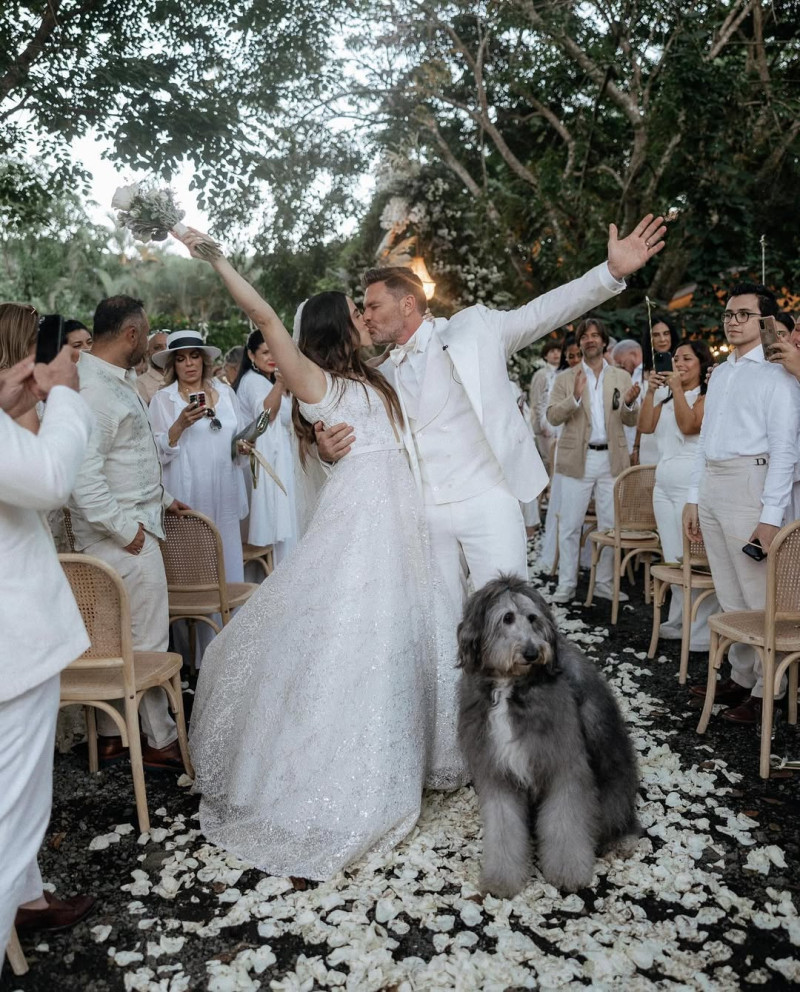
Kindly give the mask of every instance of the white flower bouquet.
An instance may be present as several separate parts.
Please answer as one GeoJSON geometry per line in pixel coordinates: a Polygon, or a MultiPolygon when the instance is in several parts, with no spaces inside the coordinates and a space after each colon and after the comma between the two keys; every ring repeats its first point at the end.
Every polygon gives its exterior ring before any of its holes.
{"type": "MultiPolygon", "coordinates": [[[[160,189],[141,183],[134,183],[128,186],[118,187],[112,199],[111,206],[118,211],[117,218],[119,226],[128,228],[136,240],[144,242],[166,240],[170,232],[181,238],[189,230],[182,222],[185,212],[176,204],[173,191],[169,188],[160,189]]],[[[222,253],[218,245],[208,237],[197,244],[194,249],[207,260],[219,257],[222,253]]]]}

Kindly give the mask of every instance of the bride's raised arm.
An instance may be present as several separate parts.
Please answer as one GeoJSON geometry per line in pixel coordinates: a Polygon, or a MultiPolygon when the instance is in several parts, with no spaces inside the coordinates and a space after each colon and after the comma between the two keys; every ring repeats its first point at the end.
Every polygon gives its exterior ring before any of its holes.
{"type": "MultiPolygon", "coordinates": [[[[323,372],[317,365],[301,353],[272,307],[262,298],[252,285],[237,272],[226,258],[221,255],[212,259],[205,258],[221,277],[233,299],[260,331],[278,366],[289,390],[300,400],[309,403],[319,402],[326,392],[326,381],[323,372]]],[[[177,239],[183,242],[194,258],[204,258],[195,251],[195,245],[208,237],[190,227],[186,234],[177,239]]]]}

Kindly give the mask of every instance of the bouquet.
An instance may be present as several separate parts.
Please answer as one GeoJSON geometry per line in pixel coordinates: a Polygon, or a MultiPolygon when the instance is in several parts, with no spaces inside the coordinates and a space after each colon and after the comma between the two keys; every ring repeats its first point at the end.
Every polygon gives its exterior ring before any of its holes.
{"type": "MultiPolygon", "coordinates": [[[[189,230],[182,222],[185,213],[175,202],[173,191],[169,188],[158,189],[143,183],[134,183],[128,186],[119,187],[112,198],[111,207],[119,211],[117,215],[118,224],[129,229],[137,241],[165,241],[171,231],[180,238],[189,230]]],[[[222,253],[218,245],[211,239],[204,239],[195,246],[197,253],[207,260],[219,257],[222,253]]]]}

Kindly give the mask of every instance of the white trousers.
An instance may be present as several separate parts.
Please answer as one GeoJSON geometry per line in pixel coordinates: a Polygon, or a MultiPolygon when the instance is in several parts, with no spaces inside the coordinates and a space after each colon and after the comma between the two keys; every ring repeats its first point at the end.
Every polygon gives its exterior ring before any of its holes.
{"type": "MultiPolygon", "coordinates": [[[[674,563],[683,556],[683,536],[682,515],[686,500],[693,457],[670,459],[659,463],[656,473],[656,481],[653,493],[653,506],[665,562],[674,563]]],[[[691,625],[690,642],[690,651],[707,651],[710,643],[710,632],[708,626],[708,618],[720,610],[716,596],[712,594],[701,602],[696,619],[691,625]]],[[[672,627],[680,631],[683,617],[683,596],[681,587],[673,585],[667,622],[672,627]]],[[[693,602],[701,592],[696,589],[692,594],[693,602]]]]}
{"type": "Polygon", "coordinates": [[[558,516],[560,512],[562,475],[556,473],[551,477],[549,499],[545,518],[544,533],[540,549],[539,560],[544,569],[548,573],[552,573],[556,557],[558,537],[558,516]]]}
{"type": "Polygon", "coordinates": [[[465,500],[442,504],[425,504],[433,558],[438,564],[456,615],[461,616],[468,589],[468,581],[473,590],[479,589],[501,572],[512,573],[527,581],[526,533],[519,502],[504,482],[483,493],[465,500]]]}
{"type": "MultiPolygon", "coordinates": [[[[580,479],[563,476],[561,484],[559,534],[559,559],[558,586],[576,587],[577,583],[579,559],[580,538],[587,509],[593,493],[597,518],[597,530],[611,530],[614,524],[613,495],[614,478],[611,474],[608,452],[587,449],[584,476],[580,479]]],[[[611,549],[606,548],[602,551],[598,564],[596,582],[610,586],[613,578],[613,559],[611,549]]]]}
{"type": "MultiPolygon", "coordinates": [[[[103,540],[86,549],[86,553],[101,559],[111,566],[121,577],[128,593],[131,611],[133,648],[137,651],[167,651],[169,641],[169,622],[167,586],[162,554],[158,540],[146,532],[144,546],[137,556],[125,551],[111,539],[103,540]]],[[[169,710],[167,696],[160,687],[147,690],[141,701],[139,711],[143,730],[151,747],[163,748],[177,739],[177,729],[169,710]]],[[[119,736],[119,729],[110,716],[98,709],[97,714],[98,732],[104,736],[119,736]]],[[[122,713],[122,703],[114,704],[122,713]]]]}
{"type": "Polygon", "coordinates": [[[0,968],[18,906],[41,898],[43,891],[37,856],[51,815],[54,741],[60,691],[60,675],[56,675],[12,700],[0,702],[0,968]]]}
{"type": "MultiPolygon", "coordinates": [[[[762,509],[761,497],[767,470],[766,464],[758,465],[754,456],[707,463],[699,495],[699,519],[718,599],[723,611],[764,610],[766,598],[766,561],[756,562],[741,551],[759,522],[762,509]]],[[[764,691],[762,665],[758,652],[745,644],[733,644],[729,651],[733,682],[751,690],[751,696],[762,698],[764,691]]],[[[786,692],[783,678],[780,695],[786,692]]]]}

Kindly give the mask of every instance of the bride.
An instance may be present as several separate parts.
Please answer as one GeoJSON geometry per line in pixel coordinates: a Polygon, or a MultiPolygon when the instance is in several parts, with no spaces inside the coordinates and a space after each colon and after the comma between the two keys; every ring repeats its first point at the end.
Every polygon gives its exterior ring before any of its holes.
{"type": "MultiPolygon", "coordinates": [[[[358,350],[371,342],[356,305],[342,293],[325,292],[308,299],[302,311],[297,346],[272,309],[223,257],[211,262],[236,301],[262,333],[296,402],[295,418],[302,457],[307,453],[316,420],[328,426],[343,421],[354,426],[355,442],[349,455],[331,468],[303,540],[208,647],[199,676],[191,724],[191,747],[200,801],[200,823],[205,837],[274,875],[326,879],[369,851],[388,851],[412,829],[418,819],[432,736],[437,656],[434,598],[424,517],[401,441],[402,415],[397,395],[383,377],[363,362],[358,350]]],[[[183,239],[193,256],[200,233],[191,230],[183,239]]]]}

